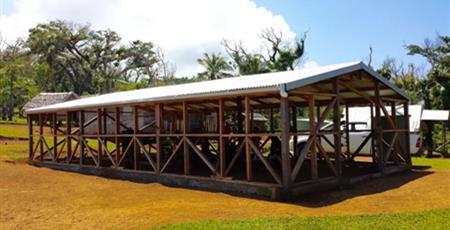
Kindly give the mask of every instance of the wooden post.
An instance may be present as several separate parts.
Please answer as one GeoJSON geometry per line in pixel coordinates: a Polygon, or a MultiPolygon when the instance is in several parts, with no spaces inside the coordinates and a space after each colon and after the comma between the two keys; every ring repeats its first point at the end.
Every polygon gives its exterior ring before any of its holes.
{"type": "Polygon", "coordinates": [[[410,129],[409,108],[409,102],[405,102],[403,108],[404,106],[404,115],[405,129],[407,129],[407,131],[405,134],[405,148],[406,154],[405,152],[407,164],[412,165],[411,159],[410,146],[410,129]]]}
{"type": "MultiPolygon", "coordinates": [[[[289,154],[289,105],[287,97],[281,97],[280,99],[281,133],[281,152],[282,174],[282,178],[283,186],[285,190],[289,189],[291,182],[291,168],[289,154]]],[[[296,138],[297,134],[293,137],[296,138]]]]}
{"type": "Polygon", "coordinates": [[[82,164],[84,163],[84,145],[82,140],[84,137],[83,138],[84,131],[85,115],[83,110],[82,110],[78,113],[80,114],[79,123],[79,136],[78,134],[79,142],[80,155],[80,159],[79,163],[82,164]]]}
{"type": "Polygon", "coordinates": [[[391,102],[390,105],[391,103],[391,118],[395,126],[395,127],[392,128],[397,129],[398,129],[397,124],[396,108],[395,102],[391,102]]]}
{"type": "Polygon", "coordinates": [[[381,115],[380,108],[382,105],[381,106],[380,90],[379,83],[376,79],[374,83],[375,85],[375,118],[374,120],[376,121],[375,126],[374,132],[375,142],[376,147],[375,151],[377,155],[377,160],[379,169],[382,173],[384,167],[383,158],[384,154],[383,151],[382,142],[383,136],[382,132],[381,115]]]}
{"type": "Polygon", "coordinates": [[[296,134],[293,137],[293,150],[294,156],[296,156],[298,151],[297,147],[298,143],[297,129],[297,108],[296,106],[292,106],[292,116],[293,128],[293,132],[296,134]]]}
{"type": "MultiPolygon", "coordinates": [[[[342,176],[342,171],[341,150],[342,152],[341,145],[340,114],[340,100],[339,93],[340,95],[339,83],[339,79],[335,78],[333,82],[333,91],[336,95],[336,101],[334,105],[333,112],[333,125],[334,135],[335,157],[335,165],[338,177],[342,176]]],[[[347,114],[347,121],[348,119],[348,112],[347,114]]],[[[346,106],[346,107],[348,111],[348,107],[346,106]]],[[[348,128],[348,124],[347,122],[347,126],[348,128]]]]}
{"type": "Polygon", "coordinates": [[[270,131],[271,133],[275,132],[274,127],[274,113],[273,108],[270,108],[270,131]]]}
{"type": "Polygon", "coordinates": [[[237,106],[237,110],[236,110],[238,114],[237,113],[238,125],[238,133],[242,133],[243,129],[243,124],[242,107],[242,98],[240,97],[238,97],[236,102],[237,106]]]}
{"type": "Polygon", "coordinates": [[[376,149],[375,140],[375,135],[376,120],[374,119],[373,104],[370,104],[370,110],[371,132],[370,134],[372,135],[371,140],[371,148],[372,162],[375,163],[377,162],[377,157],[375,153],[376,149]]]}
{"type": "Polygon", "coordinates": [[[120,115],[121,111],[119,107],[116,107],[115,110],[115,139],[116,151],[115,160],[116,164],[116,168],[119,167],[119,163],[121,155],[120,138],[119,139],[120,131],[120,115]]]}
{"type": "MultiPolygon", "coordinates": [[[[345,105],[345,118],[346,116],[345,123],[345,127],[346,143],[347,149],[346,147],[347,152],[346,150],[347,155],[349,155],[351,150],[350,149],[350,138],[349,127],[350,129],[349,122],[349,107],[346,103],[345,105]]],[[[370,109],[372,109],[371,106],[370,109]]],[[[372,114],[371,117],[372,119],[372,114]]]]}
{"type": "Polygon", "coordinates": [[[254,110],[252,109],[250,109],[250,133],[253,133],[254,131],[254,110]]]}
{"type": "MultiPolygon", "coordinates": [[[[395,127],[392,128],[396,130],[395,133],[398,133],[396,134],[400,135],[397,130],[398,128],[396,110],[396,105],[394,101],[392,101],[391,103],[390,101],[391,109],[391,117],[392,123],[393,123],[395,127]]],[[[398,157],[399,147],[398,143],[400,143],[396,141],[394,144],[391,156],[392,156],[396,164],[397,162],[398,164],[398,157]]],[[[394,134],[393,137],[394,139],[394,134]]],[[[388,160],[390,159],[385,159],[388,160]]]]}
{"type": "Polygon", "coordinates": [[[40,160],[42,161],[44,160],[43,157],[44,148],[43,150],[44,144],[42,143],[43,135],[43,119],[42,114],[39,114],[39,118],[38,116],[39,122],[39,133],[40,147],[39,145],[40,149],[40,160]]]}
{"type": "Polygon", "coordinates": [[[159,176],[160,172],[161,152],[161,147],[160,138],[162,126],[161,117],[162,119],[161,112],[161,103],[160,105],[159,103],[155,105],[155,120],[156,130],[155,128],[156,136],[156,172],[159,176]]]}
{"type": "Polygon", "coordinates": [[[57,144],[57,115],[56,113],[52,113],[52,119],[53,143],[53,161],[57,162],[55,161],[59,160],[57,158],[58,151],[57,144]]]}
{"type": "Polygon", "coordinates": [[[188,125],[189,120],[186,102],[184,100],[182,104],[183,112],[182,116],[183,118],[183,137],[184,143],[183,141],[184,149],[184,173],[185,175],[189,175],[190,173],[190,165],[189,146],[187,140],[187,135],[189,127],[189,123],[188,125]]]}
{"type": "Polygon", "coordinates": [[[133,106],[133,139],[132,137],[133,145],[133,152],[134,166],[134,170],[137,170],[137,165],[138,149],[139,147],[136,140],[136,134],[138,133],[139,125],[138,114],[138,110],[137,106],[133,106]]]}
{"type": "Polygon", "coordinates": [[[27,119],[28,127],[28,146],[29,160],[33,160],[33,128],[32,119],[32,115],[29,115],[27,116],[28,120],[27,119]]]}
{"type": "MultiPolygon", "coordinates": [[[[103,111],[103,118],[102,123],[103,127],[102,128],[103,134],[108,134],[107,119],[108,112],[106,108],[104,108],[103,111]]],[[[108,145],[106,144],[107,140],[105,140],[105,145],[108,145]]],[[[107,139],[106,137],[105,139],[107,139]]]]}
{"type": "Polygon", "coordinates": [[[226,155],[225,140],[223,136],[224,132],[224,105],[224,99],[220,97],[219,102],[219,109],[218,113],[219,127],[219,145],[220,151],[219,149],[220,154],[219,159],[219,174],[222,178],[223,177],[225,176],[226,166],[226,155]]]}
{"type": "MultiPolygon", "coordinates": [[[[321,116],[320,107],[320,105],[317,105],[316,108],[315,121],[317,121],[317,124],[321,116]]],[[[319,142],[320,144],[321,140],[321,135],[317,135],[316,142],[316,143],[319,142]]],[[[317,133],[320,132],[320,127],[317,127],[316,133],[317,131],[317,133]]]]}
{"type": "Polygon", "coordinates": [[[248,134],[250,133],[250,100],[248,96],[245,96],[245,121],[244,126],[245,124],[245,143],[246,149],[245,147],[246,153],[246,171],[247,181],[251,181],[252,179],[252,169],[251,148],[248,134]]]}
{"type": "MultiPolygon", "coordinates": [[[[317,135],[317,131],[315,128],[315,119],[314,112],[315,104],[314,97],[312,94],[308,99],[309,116],[310,122],[309,120],[310,128],[309,126],[310,132],[310,136],[314,136],[317,135]]],[[[318,177],[317,159],[316,144],[317,140],[314,140],[314,141],[311,145],[310,149],[311,155],[310,159],[311,163],[311,176],[313,180],[316,180],[318,177]]]]}
{"type": "Polygon", "coordinates": [[[102,114],[102,109],[98,108],[100,109],[97,109],[97,127],[98,151],[98,163],[97,167],[101,166],[102,152],[103,154],[102,141],[101,143],[102,137],[101,138],[102,132],[102,127],[103,127],[102,123],[103,119],[102,114]]]}
{"type": "Polygon", "coordinates": [[[72,114],[71,112],[67,112],[66,115],[66,145],[67,143],[66,149],[67,153],[66,154],[66,162],[69,163],[72,155],[72,118],[72,114]]]}

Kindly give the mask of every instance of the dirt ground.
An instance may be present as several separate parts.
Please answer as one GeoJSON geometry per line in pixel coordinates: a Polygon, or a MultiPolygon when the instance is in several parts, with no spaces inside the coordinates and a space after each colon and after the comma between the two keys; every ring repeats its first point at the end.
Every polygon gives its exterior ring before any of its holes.
{"type": "Polygon", "coordinates": [[[450,207],[450,170],[415,171],[364,183],[343,190],[311,195],[292,203],[280,203],[240,197],[225,194],[166,187],[156,183],[144,184],[65,172],[31,166],[23,162],[0,160],[0,229],[140,229],[163,224],[211,219],[237,219],[268,216],[298,216],[347,215],[424,210],[450,207]]]}

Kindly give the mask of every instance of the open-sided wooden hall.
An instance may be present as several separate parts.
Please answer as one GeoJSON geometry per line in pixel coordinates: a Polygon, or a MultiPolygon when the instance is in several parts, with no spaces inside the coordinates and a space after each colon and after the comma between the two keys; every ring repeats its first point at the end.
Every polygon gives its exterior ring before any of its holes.
{"type": "Polygon", "coordinates": [[[282,72],[243,76],[177,85],[163,86],[94,96],[26,110],[29,129],[29,164],[56,169],[145,182],[157,182],[161,184],[277,199],[288,199],[304,193],[322,190],[411,169],[408,109],[409,98],[405,93],[361,62],[348,63],[282,72]],[[368,133],[356,148],[351,148],[350,144],[355,125],[348,122],[349,107],[370,106],[372,127],[357,129],[368,133]],[[403,108],[403,113],[398,115],[398,108],[403,108]]]}

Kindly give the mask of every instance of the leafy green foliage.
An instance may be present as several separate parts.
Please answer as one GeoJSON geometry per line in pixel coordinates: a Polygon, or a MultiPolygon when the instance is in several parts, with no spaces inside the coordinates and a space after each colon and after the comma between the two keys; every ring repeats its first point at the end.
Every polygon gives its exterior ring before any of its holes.
{"type": "Polygon", "coordinates": [[[283,44],[283,36],[280,30],[277,32],[273,27],[267,28],[262,31],[261,36],[264,39],[270,44],[270,49],[268,49],[269,56],[269,60],[268,65],[271,70],[275,71],[279,71],[294,70],[297,61],[303,56],[305,48],[305,41],[306,37],[304,35],[299,41],[295,41],[294,48],[283,44]]]}
{"type": "Polygon", "coordinates": [[[303,37],[298,41],[285,41],[281,32],[277,31],[273,28],[267,28],[262,31],[260,36],[263,40],[263,42],[266,46],[265,54],[261,53],[253,53],[244,48],[243,44],[240,42],[231,42],[227,40],[223,40],[223,45],[231,61],[233,68],[241,75],[245,75],[292,70],[294,69],[300,60],[304,53],[305,47],[305,37],[303,37]]]}
{"type": "Polygon", "coordinates": [[[198,74],[199,77],[205,78],[209,80],[219,79],[225,77],[231,76],[230,70],[231,71],[232,70],[231,66],[227,63],[225,59],[219,54],[212,53],[211,55],[204,53],[204,57],[197,59],[197,62],[205,68],[205,71],[198,74]]]}
{"type": "Polygon", "coordinates": [[[160,80],[172,81],[174,74],[174,70],[165,59],[164,54],[161,49],[155,47],[153,43],[136,40],[124,46],[120,36],[112,30],[92,30],[89,25],[85,25],[59,20],[39,24],[29,30],[29,34],[25,41],[19,40],[14,44],[3,44],[0,38],[0,103],[2,107],[2,121],[8,116],[10,120],[14,115],[14,111],[19,111],[24,104],[38,93],[43,91],[50,92],[72,91],[80,95],[85,94],[100,94],[123,90],[137,89],[157,85],[160,80]]]}
{"type": "Polygon", "coordinates": [[[243,47],[242,43],[232,43],[224,39],[223,44],[228,55],[231,60],[232,65],[234,69],[238,71],[239,75],[246,75],[271,72],[265,60],[264,59],[263,55],[250,53],[243,47]]]}
{"type": "Polygon", "coordinates": [[[16,106],[22,106],[28,100],[37,93],[38,90],[34,84],[35,72],[31,64],[33,61],[31,57],[27,55],[23,48],[23,41],[19,39],[13,44],[6,44],[6,48],[0,51],[0,103],[2,106],[2,120],[6,119],[7,116],[10,121],[13,117],[16,106]]]}
{"type": "Polygon", "coordinates": [[[109,30],[91,30],[89,25],[82,25],[61,21],[51,21],[51,22],[38,25],[34,28],[30,29],[30,33],[26,43],[31,53],[39,57],[40,71],[48,80],[46,86],[42,85],[44,91],[73,91],[79,94],[87,93],[92,94],[114,92],[120,84],[136,83],[145,78],[144,84],[148,86],[156,79],[155,64],[159,61],[155,54],[154,47],[151,42],[134,41],[128,46],[121,45],[121,38],[116,32],[109,30]]]}
{"type": "MultiPolygon", "coordinates": [[[[450,37],[446,36],[438,36],[435,42],[426,39],[423,45],[407,45],[408,55],[418,55],[424,57],[431,67],[427,74],[421,74],[415,66],[410,64],[406,70],[401,64],[397,65],[395,59],[390,58],[386,59],[380,69],[377,70],[380,75],[392,81],[410,96],[412,104],[423,103],[425,109],[450,109],[450,37]]],[[[433,123],[427,121],[427,129],[424,136],[424,145],[428,150],[428,154],[431,155],[433,150],[433,131],[434,133],[433,123]]]]}
{"type": "MultiPolygon", "coordinates": [[[[409,55],[419,55],[425,58],[431,66],[426,78],[419,80],[417,83],[419,87],[418,95],[423,99],[425,109],[450,109],[450,37],[444,36],[438,36],[437,40],[433,42],[426,40],[424,46],[413,45],[409,45],[406,47],[409,55]]],[[[434,128],[432,122],[427,122],[428,128],[424,136],[424,145],[428,150],[428,155],[432,155],[433,147],[433,134],[434,128]]]]}
{"type": "Polygon", "coordinates": [[[426,79],[421,84],[422,89],[425,94],[423,95],[425,103],[427,109],[435,108],[450,109],[450,37],[446,36],[438,36],[437,41],[433,43],[426,39],[424,46],[413,45],[409,45],[406,47],[409,55],[419,55],[425,58],[431,66],[431,69],[428,74],[426,79]]]}

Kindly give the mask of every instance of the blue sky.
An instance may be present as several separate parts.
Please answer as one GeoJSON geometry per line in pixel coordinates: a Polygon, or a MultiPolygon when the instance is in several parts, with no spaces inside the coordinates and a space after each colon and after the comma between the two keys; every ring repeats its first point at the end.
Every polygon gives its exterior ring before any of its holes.
{"type": "Polygon", "coordinates": [[[287,37],[300,36],[307,31],[306,52],[303,63],[324,65],[368,59],[369,46],[373,46],[373,66],[378,67],[386,57],[392,57],[407,63],[411,62],[420,65],[426,62],[421,58],[406,56],[405,44],[422,44],[425,38],[434,39],[438,34],[450,35],[450,0],[378,0],[374,1],[354,0],[255,0],[254,2],[245,0],[193,0],[189,1],[173,0],[160,1],[156,0],[0,0],[0,35],[8,40],[26,36],[28,29],[39,23],[54,19],[59,19],[91,24],[94,29],[104,29],[109,28],[118,32],[127,42],[136,39],[153,42],[163,48],[169,61],[176,65],[178,75],[193,75],[203,70],[196,61],[204,52],[223,52],[220,42],[224,37],[243,41],[247,48],[257,50],[262,43],[257,33],[269,26],[280,28],[287,37]]]}
{"type": "Polygon", "coordinates": [[[435,38],[437,34],[450,35],[450,0],[381,0],[371,1],[351,0],[305,1],[285,0],[281,1],[269,0],[256,0],[257,5],[266,7],[276,14],[282,15],[290,26],[292,30],[298,34],[308,30],[306,49],[308,54],[306,58],[316,61],[320,65],[324,65],[351,60],[361,60],[368,56],[369,46],[373,47],[373,59],[374,66],[379,66],[387,56],[397,58],[406,62],[423,63],[424,59],[407,56],[404,44],[422,44],[425,38],[435,38]]]}

